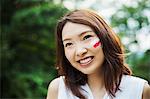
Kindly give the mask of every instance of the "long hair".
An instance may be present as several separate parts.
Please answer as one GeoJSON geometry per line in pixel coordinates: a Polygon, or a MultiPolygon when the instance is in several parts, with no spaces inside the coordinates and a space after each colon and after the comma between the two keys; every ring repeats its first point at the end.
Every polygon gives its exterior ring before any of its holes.
{"type": "Polygon", "coordinates": [[[71,22],[75,23],[82,24],[86,25],[92,28],[99,38],[102,45],[102,49],[104,54],[104,62],[102,66],[102,70],[104,77],[104,82],[106,90],[110,95],[111,96],[115,97],[115,94],[119,89],[120,91],[119,87],[123,73],[125,75],[131,75],[131,70],[129,69],[127,64],[125,64],[124,53],[123,45],[122,44],[119,38],[113,31],[99,15],[92,11],[88,10],[75,10],[71,12],[70,12],[67,14],[60,20],[59,21],[56,28],[56,37],[57,47],[56,54],[57,52],[56,61],[56,66],[60,69],[58,70],[59,74],[65,76],[65,83],[68,89],[76,96],[82,99],[83,99],[87,98],[80,92],[80,87],[81,85],[85,85],[87,82],[87,75],[79,71],[72,66],[65,56],[63,44],[62,39],[62,31],[64,26],[67,22],[71,22]]]}

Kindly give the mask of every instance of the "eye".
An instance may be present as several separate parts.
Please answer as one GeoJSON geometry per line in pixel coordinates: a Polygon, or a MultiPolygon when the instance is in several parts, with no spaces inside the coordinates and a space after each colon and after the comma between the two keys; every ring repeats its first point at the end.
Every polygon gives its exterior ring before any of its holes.
{"type": "Polygon", "coordinates": [[[70,43],[66,43],[65,46],[66,47],[72,46],[74,44],[70,43]]]}
{"type": "Polygon", "coordinates": [[[83,40],[85,40],[93,36],[91,35],[87,35],[85,36],[84,36],[83,40]]]}

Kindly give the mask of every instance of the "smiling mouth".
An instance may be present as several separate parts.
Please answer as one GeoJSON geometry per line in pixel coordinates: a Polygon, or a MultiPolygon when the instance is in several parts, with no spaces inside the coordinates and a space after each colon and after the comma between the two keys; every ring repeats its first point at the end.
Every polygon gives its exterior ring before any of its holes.
{"type": "Polygon", "coordinates": [[[87,57],[78,61],[77,62],[82,66],[86,66],[90,64],[93,60],[94,56],[90,56],[88,57],[87,57]]]}

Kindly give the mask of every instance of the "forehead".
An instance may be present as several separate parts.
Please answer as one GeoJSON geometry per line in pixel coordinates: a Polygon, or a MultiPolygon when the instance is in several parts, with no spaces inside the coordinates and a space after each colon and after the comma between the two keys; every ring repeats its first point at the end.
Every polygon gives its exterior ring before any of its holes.
{"type": "Polygon", "coordinates": [[[62,38],[64,38],[70,36],[80,35],[82,33],[86,31],[92,31],[92,30],[89,26],[81,24],[69,22],[67,22],[64,27],[62,31],[62,38]]]}

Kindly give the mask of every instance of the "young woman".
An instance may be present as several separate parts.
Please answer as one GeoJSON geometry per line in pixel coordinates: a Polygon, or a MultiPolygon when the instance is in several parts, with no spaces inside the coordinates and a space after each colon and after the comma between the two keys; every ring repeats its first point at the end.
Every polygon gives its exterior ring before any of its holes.
{"type": "Polygon", "coordinates": [[[53,80],[50,84],[48,90],[47,99],[150,99],[150,88],[147,82],[143,79],[131,76],[131,71],[125,63],[124,56],[124,52],[123,47],[118,37],[106,23],[99,15],[92,11],[86,10],[76,10],[67,14],[58,22],[56,34],[57,46],[57,68],[59,68],[59,73],[61,76],[53,80]]]}

